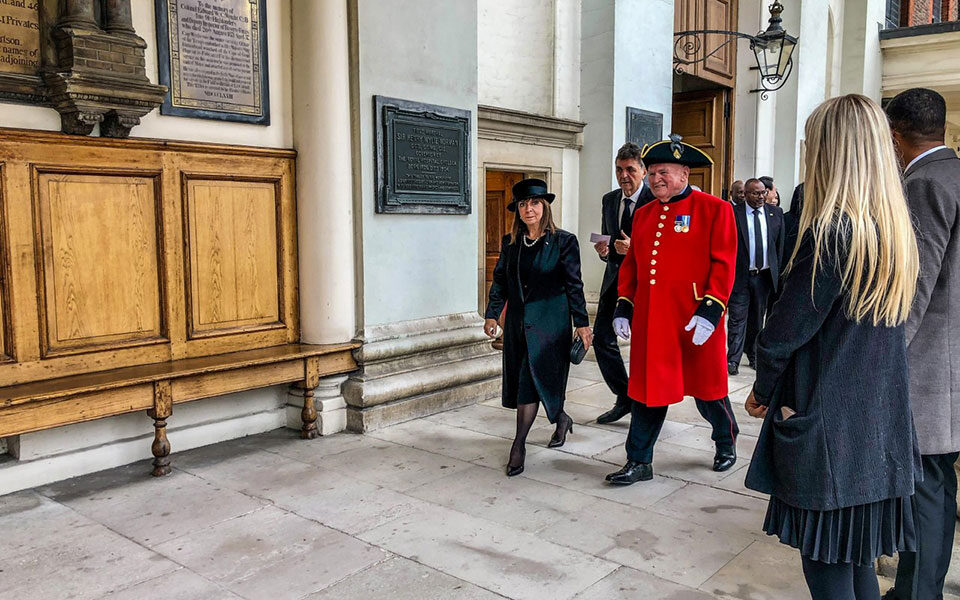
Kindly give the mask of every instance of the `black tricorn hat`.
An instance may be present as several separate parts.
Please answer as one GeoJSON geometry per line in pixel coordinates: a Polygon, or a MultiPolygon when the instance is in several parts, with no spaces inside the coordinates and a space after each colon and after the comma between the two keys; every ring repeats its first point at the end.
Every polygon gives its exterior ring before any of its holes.
{"type": "Polygon", "coordinates": [[[533,198],[541,198],[551,204],[556,195],[547,191],[547,185],[545,181],[535,178],[528,178],[517,183],[512,187],[513,200],[508,204],[507,208],[512,211],[516,211],[516,205],[521,201],[533,198]]]}
{"type": "Polygon", "coordinates": [[[714,164],[710,156],[698,148],[682,141],[681,135],[671,134],[668,139],[644,147],[642,151],[642,161],[647,168],[655,164],[671,163],[683,165],[692,168],[710,166],[714,164]]]}

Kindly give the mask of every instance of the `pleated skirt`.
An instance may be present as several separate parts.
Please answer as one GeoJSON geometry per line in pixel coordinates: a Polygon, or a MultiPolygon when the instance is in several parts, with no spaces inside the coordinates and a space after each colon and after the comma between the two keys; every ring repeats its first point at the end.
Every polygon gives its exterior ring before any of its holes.
{"type": "Polygon", "coordinates": [[[913,506],[913,497],[893,498],[872,503],[833,510],[821,511],[793,507],[775,497],[770,498],[763,528],[767,534],[778,537],[781,542],[798,549],[805,558],[829,564],[850,563],[857,565],[868,565],[881,555],[891,556],[900,551],[915,551],[917,542],[913,506]]]}

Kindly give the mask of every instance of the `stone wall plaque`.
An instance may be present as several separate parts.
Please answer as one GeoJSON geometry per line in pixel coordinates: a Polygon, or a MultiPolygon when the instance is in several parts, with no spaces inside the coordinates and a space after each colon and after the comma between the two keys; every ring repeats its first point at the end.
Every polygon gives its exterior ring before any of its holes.
{"type": "Polygon", "coordinates": [[[0,98],[31,103],[42,103],[44,99],[38,74],[41,63],[41,40],[39,0],[0,0],[0,98]]]}
{"type": "Polygon", "coordinates": [[[242,122],[269,125],[269,89],[265,0],[156,0],[157,29],[160,81],[170,89],[161,107],[161,114],[242,122]]]}
{"type": "Polygon", "coordinates": [[[376,142],[376,213],[449,214],[471,214],[470,111],[378,96],[374,96],[376,142]]]}
{"type": "Polygon", "coordinates": [[[642,148],[646,144],[653,144],[663,139],[663,114],[627,106],[626,111],[626,141],[635,143],[642,148]]]}

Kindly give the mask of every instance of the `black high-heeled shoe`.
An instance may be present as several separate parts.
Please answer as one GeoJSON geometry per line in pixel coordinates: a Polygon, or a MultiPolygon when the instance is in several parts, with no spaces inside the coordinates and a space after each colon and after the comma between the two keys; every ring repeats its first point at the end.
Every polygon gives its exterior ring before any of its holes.
{"type": "Polygon", "coordinates": [[[558,420],[557,427],[548,444],[547,448],[555,448],[563,446],[565,442],[567,433],[573,433],[573,421],[571,417],[565,413],[562,413],[558,420]]]}
{"type": "Polygon", "coordinates": [[[520,474],[524,471],[525,451],[525,446],[520,448],[518,452],[519,456],[519,465],[514,465],[514,455],[516,448],[511,446],[510,459],[506,468],[506,474],[509,478],[520,474]]]}

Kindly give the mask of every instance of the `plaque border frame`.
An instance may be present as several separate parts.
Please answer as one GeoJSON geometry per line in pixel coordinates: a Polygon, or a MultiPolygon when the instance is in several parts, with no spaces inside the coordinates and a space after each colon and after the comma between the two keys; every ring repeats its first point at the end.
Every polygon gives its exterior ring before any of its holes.
{"type": "Polygon", "coordinates": [[[374,95],[375,147],[376,200],[375,209],[376,214],[421,214],[466,215],[472,214],[472,147],[471,111],[463,109],[374,95]],[[387,112],[421,117],[427,115],[462,127],[461,135],[464,163],[460,176],[463,182],[463,193],[455,194],[397,192],[392,186],[392,170],[387,160],[388,128],[387,112]],[[452,197],[458,198],[456,203],[441,201],[452,197]]]}
{"type": "MultiPolygon", "coordinates": [[[[637,143],[633,140],[629,139],[631,116],[638,115],[644,117],[649,117],[656,118],[659,122],[660,130],[658,139],[653,142],[664,140],[663,131],[663,125],[664,117],[663,113],[646,110],[630,106],[626,106],[625,117],[625,128],[624,135],[625,141],[637,143]]],[[[638,144],[642,148],[644,144],[638,144]]]]}
{"type": "Polygon", "coordinates": [[[155,0],[155,12],[158,64],[158,76],[160,83],[168,88],[160,108],[160,114],[173,116],[246,123],[268,126],[270,121],[269,66],[266,0],[258,0],[260,16],[259,26],[260,68],[261,115],[251,115],[240,113],[207,109],[198,109],[175,106],[171,103],[173,91],[170,60],[170,45],[169,40],[170,24],[168,18],[168,5],[172,0],[155,0]]]}

